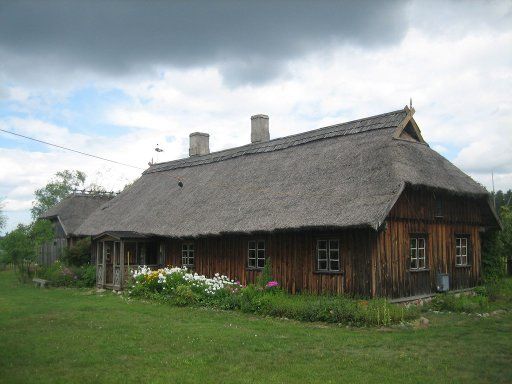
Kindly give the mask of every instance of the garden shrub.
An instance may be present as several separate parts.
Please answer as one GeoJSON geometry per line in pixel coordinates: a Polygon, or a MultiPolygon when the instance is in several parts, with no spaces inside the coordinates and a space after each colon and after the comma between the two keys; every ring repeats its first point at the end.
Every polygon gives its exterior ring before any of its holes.
{"type": "Polygon", "coordinates": [[[71,266],[80,266],[85,265],[90,263],[91,259],[91,242],[90,238],[85,238],[77,241],[74,245],[70,247],[65,249],[61,258],[64,263],[71,266]]]}
{"type": "Polygon", "coordinates": [[[198,297],[196,293],[195,294],[190,285],[179,285],[175,290],[173,297],[173,301],[176,305],[181,306],[193,305],[198,302],[198,297]]]}
{"type": "Polygon", "coordinates": [[[432,309],[439,311],[462,312],[470,313],[475,312],[480,312],[488,310],[489,301],[487,297],[482,295],[476,295],[472,296],[463,294],[458,296],[452,293],[437,294],[432,300],[431,305],[432,309]]]}
{"type": "Polygon", "coordinates": [[[40,266],[36,272],[37,276],[49,281],[49,285],[57,287],[77,287],[81,288],[86,287],[93,287],[96,282],[96,267],[93,265],[85,265],[78,267],[65,266],[62,262],[58,261],[48,266],[40,266]]]}
{"type": "Polygon", "coordinates": [[[265,261],[264,267],[260,275],[257,277],[256,284],[261,287],[265,287],[269,282],[273,280],[272,275],[272,265],[271,258],[266,258],[265,261]]]}
{"type": "Polygon", "coordinates": [[[485,312],[499,308],[509,308],[512,303],[512,278],[504,278],[496,279],[489,280],[485,285],[479,286],[474,288],[472,294],[464,294],[444,293],[436,295],[430,303],[429,308],[439,311],[462,312],[470,313],[475,312],[485,312]]]}
{"type": "Polygon", "coordinates": [[[88,264],[90,265],[82,265],[80,268],[79,277],[78,282],[77,282],[80,287],[94,287],[96,284],[96,265],[92,265],[88,264]]]}
{"type": "Polygon", "coordinates": [[[291,295],[281,290],[278,283],[268,278],[263,286],[260,280],[257,285],[250,285],[242,287],[239,283],[217,274],[212,278],[188,272],[186,268],[168,268],[152,271],[144,267],[133,272],[134,282],[129,292],[132,296],[148,298],[154,298],[181,306],[190,305],[208,306],[223,309],[239,310],[243,312],[276,317],[280,317],[311,322],[319,321],[323,322],[348,324],[357,326],[374,325],[389,325],[411,320],[417,317],[418,313],[415,308],[406,308],[390,304],[386,299],[362,300],[356,300],[345,296],[327,295],[313,295],[307,294],[291,295]]]}

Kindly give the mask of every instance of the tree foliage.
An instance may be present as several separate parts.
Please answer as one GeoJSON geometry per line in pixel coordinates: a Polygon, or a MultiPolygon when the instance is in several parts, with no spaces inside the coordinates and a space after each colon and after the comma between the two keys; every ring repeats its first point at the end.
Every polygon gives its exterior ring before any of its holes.
{"type": "Polygon", "coordinates": [[[43,213],[66,197],[75,189],[85,189],[86,173],[77,170],[73,171],[67,170],[57,172],[55,176],[46,186],[35,191],[35,201],[31,210],[32,218],[35,220],[43,213]]]}
{"type": "Polygon", "coordinates": [[[482,238],[482,261],[484,276],[485,280],[491,280],[503,276],[506,271],[506,265],[507,259],[512,259],[512,203],[511,201],[512,193],[510,190],[505,194],[499,191],[495,194],[496,200],[496,206],[501,208],[498,211],[503,227],[502,231],[492,231],[484,234],[482,238]]]}
{"type": "Polygon", "coordinates": [[[10,263],[19,264],[27,260],[33,260],[35,256],[35,249],[31,240],[30,231],[30,226],[28,225],[19,224],[17,228],[4,236],[1,241],[1,246],[4,252],[4,258],[3,262],[10,263]]]}
{"type": "Polygon", "coordinates": [[[498,192],[492,193],[491,194],[491,200],[495,204],[496,208],[496,212],[501,215],[502,209],[500,208],[509,206],[508,207],[512,206],[512,190],[508,190],[507,192],[504,192],[500,190],[496,191],[498,192]]]}
{"type": "Polygon", "coordinates": [[[508,259],[512,259],[512,206],[505,206],[501,208],[501,218],[503,226],[503,229],[500,234],[500,239],[502,243],[505,255],[508,259]]]}
{"type": "Polygon", "coordinates": [[[46,220],[39,220],[29,225],[19,224],[17,228],[5,235],[0,241],[0,246],[3,251],[3,263],[12,263],[16,265],[25,262],[31,262],[35,260],[40,246],[45,242],[53,239],[53,228],[51,223],[46,220]]]}
{"type": "Polygon", "coordinates": [[[6,222],[6,218],[3,212],[4,205],[0,200],[0,230],[2,230],[5,226],[6,222]]]}
{"type": "Polygon", "coordinates": [[[76,244],[69,248],[65,249],[62,259],[65,264],[71,266],[81,266],[87,264],[91,261],[91,242],[90,238],[85,238],[76,242],[76,244]]]}

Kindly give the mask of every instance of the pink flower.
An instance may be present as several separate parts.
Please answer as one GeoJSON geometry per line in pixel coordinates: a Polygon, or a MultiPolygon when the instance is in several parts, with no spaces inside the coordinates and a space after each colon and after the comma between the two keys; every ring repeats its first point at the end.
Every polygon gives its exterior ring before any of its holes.
{"type": "Polygon", "coordinates": [[[279,285],[280,284],[276,281],[269,281],[266,285],[267,288],[278,287],[279,285]]]}

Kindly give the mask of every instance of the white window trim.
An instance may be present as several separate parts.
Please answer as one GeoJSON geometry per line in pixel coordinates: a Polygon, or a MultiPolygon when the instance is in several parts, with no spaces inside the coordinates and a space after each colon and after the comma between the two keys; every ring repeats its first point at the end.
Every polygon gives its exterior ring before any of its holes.
{"type": "Polygon", "coordinates": [[[426,251],[426,244],[427,244],[425,236],[416,235],[416,236],[412,235],[414,236],[410,236],[410,244],[409,248],[410,254],[410,270],[423,270],[427,269],[427,265],[426,260],[427,260],[426,251]],[[416,267],[413,267],[413,260],[417,261],[416,262],[416,267]],[[423,258],[419,254],[421,249],[423,252],[423,258]],[[415,247],[413,247],[413,240],[415,240],[415,247]],[[424,263],[421,267],[421,260],[424,263]],[[423,242],[422,246],[420,246],[420,242],[423,242]]]}
{"type": "Polygon", "coordinates": [[[455,239],[455,265],[458,266],[466,266],[470,265],[469,262],[469,258],[468,245],[469,241],[468,237],[461,236],[457,236],[455,239]]]}

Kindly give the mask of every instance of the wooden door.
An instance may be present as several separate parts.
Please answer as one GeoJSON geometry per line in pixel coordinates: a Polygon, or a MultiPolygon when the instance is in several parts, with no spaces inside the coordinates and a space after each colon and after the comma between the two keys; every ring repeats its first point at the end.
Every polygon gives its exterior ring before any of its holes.
{"type": "Polygon", "coordinates": [[[105,266],[105,284],[108,285],[113,285],[114,281],[113,280],[114,276],[113,272],[114,258],[114,242],[112,241],[105,241],[104,244],[104,252],[105,258],[104,256],[105,266]]]}

